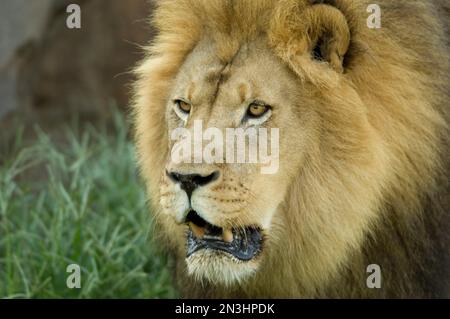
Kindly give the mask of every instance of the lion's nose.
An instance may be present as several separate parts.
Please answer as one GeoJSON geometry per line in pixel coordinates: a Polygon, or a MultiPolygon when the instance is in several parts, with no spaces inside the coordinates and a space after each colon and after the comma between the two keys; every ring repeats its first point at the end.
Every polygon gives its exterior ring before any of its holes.
{"type": "Polygon", "coordinates": [[[167,176],[175,183],[179,183],[181,188],[186,192],[189,198],[191,198],[192,193],[197,187],[204,186],[218,179],[220,172],[216,171],[206,176],[203,176],[199,174],[184,174],[176,172],[170,172],[166,171],[167,176]]]}

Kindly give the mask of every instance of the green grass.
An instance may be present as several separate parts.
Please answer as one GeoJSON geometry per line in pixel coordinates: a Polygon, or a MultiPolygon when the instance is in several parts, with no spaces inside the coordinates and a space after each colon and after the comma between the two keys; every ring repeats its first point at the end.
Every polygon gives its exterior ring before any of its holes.
{"type": "Polygon", "coordinates": [[[117,112],[113,131],[88,125],[82,129],[74,125],[55,141],[36,128],[37,139],[25,146],[19,130],[13,149],[2,161],[0,168],[0,298],[157,298],[176,297],[166,259],[160,256],[151,240],[151,220],[146,204],[144,189],[137,175],[133,147],[127,136],[127,125],[117,112]],[[78,264],[81,268],[81,289],[69,289],[65,283],[69,274],[65,268],[70,264],[78,264]]]}

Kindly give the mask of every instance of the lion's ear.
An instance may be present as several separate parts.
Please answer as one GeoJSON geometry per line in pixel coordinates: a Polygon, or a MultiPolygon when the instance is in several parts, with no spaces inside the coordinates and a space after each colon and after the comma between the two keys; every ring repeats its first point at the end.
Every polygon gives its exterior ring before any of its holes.
{"type": "Polygon", "coordinates": [[[350,41],[350,30],[346,19],[342,12],[337,8],[327,4],[313,4],[297,1],[284,0],[280,2],[287,6],[280,5],[271,26],[271,40],[278,52],[290,61],[301,59],[301,60],[308,59],[323,61],[327,62],[334,70],[340,73],[344,72],[343,61],[349,47],[350,41]]]}
{"type": "Polygon", "coordinates": [[[308,49],[310,52],[313,59],[322,60],[326,61],[337,71],[343,73],[343,61],[348,49],[350,42],[350,33],[346,18],[344,16],[338,9],[328,5],[318,4],[308,8],[305,11],[306,16],[309,23],[309,29],[310,31],[308,35],[309,40],[308,49]]]}

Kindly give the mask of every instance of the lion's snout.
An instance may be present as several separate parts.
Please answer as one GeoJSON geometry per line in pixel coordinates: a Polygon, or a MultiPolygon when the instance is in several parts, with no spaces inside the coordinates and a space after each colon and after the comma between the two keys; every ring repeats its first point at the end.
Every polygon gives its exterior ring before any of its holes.
{"type": "Polygon", "coordinates": [[[167,176],[172,182],[180,185],[181,189],[185,191],[190,200],[192,193],[196,188],[205,186],[217,180],[221,173],[217,170],[209,174],[201,175],[203,174],[198,174],[194,173],[188,174],[182,172],[172,171],[166,171],[167,176]]]}

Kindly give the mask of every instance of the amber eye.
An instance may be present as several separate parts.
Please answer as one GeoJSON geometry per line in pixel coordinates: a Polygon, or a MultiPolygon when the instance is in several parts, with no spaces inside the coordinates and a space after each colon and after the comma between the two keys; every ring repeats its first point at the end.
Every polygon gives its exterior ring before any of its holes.
{"type": "Polygon", "coordinates": [[[189,114],[191,110],[191,105],[188,103],[182,100],[174,100],[175,103],[179,109],[181,111],[187,114],[189,114]]]}
{"type": "Polygon", "coordinates": [[[269,106],[259,102],[254,102],[250,104],[247,111],[247,116],[249,116],[251,118],[258,118],[262,116],[268,112],[270,108],[269,106]]]}

